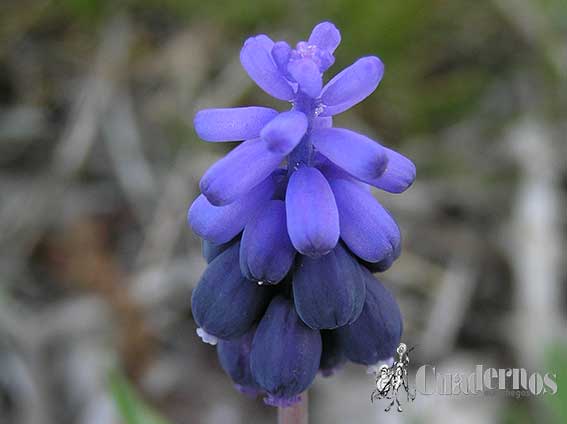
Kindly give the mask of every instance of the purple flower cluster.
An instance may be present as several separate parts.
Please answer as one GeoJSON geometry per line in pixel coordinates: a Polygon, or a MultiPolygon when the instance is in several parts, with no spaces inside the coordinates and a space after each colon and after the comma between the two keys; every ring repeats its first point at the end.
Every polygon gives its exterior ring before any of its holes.
{"type": "Polygon", "coordinates": [[[291,103],[291,110],[283,112],[260,106],[199,110],[194,121],[197,134],[206,141],[244,141],[208,170],[200,181],[201,194],[190,207],[188,217],[191,227],[203,240],[203,250],[208,266],[192,295],[192,311],[202,340],[218,345],[218,355],[223,368],[243,392],[265,393],[268,405],[286,406],[297,401],[301,392],[309,387],[318,371],[327,376],[346,360],[369,365],[393,356],[402,334],[402,319],[396,300],[371,273],[388,269],[401,253],[401,235],[395,220],[372,196],[370,185],[395,194],[404,192],[415,180],[415,167],[409,159],[354,131],[333,127],[332,117],[360,102],[375,90],[383,75],[383,63],[376,57],[363,57],[323,85],[323,74],[334,62],[333,54],[340,42],[340,33],[332,23],[324,22],[314,28],[308,40],[299,42],[294,49],[284,41],[274,42],[264,34],[249,38],[240,52],[241,63],[251,78],[268,94],[291,103]]]}

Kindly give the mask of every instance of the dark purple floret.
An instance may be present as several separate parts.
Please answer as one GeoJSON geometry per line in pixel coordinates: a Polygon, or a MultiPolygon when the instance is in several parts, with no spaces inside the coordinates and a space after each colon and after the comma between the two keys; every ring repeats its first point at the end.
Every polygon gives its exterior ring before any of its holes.
{"type": "Polygon", "coordinates": [[[238,390],[246,394],[254,396],[258,395],[262,390],[255,381],[252,375],[250,367],[250,354],[252,345],[252,341],[255,333],[255,326],[241,337],[231,340],[219,340],[217,347],[217,352],[220,364],[225,372],[230,376],[238,390]]]}
{"type": "Polygon", "coordinates": [[[240,245],[238,241],[218,256],[209,264],[197,286],[193,291],[192,298],[192,310],[195,321],[204,332],[219,339],[230,339],[241,336],[248,331],[264,311],[272,295],[271,289],[259,286],[243,277],[241,273],[238,258],[240,245]]]}
{"type": "Polygon", "coordinates": [[[395,351],[400,342],[403,329],[401,313],[394,297],[369,271],[364,270],[366,285],[366,301],[360,317],[352,324],[339,328],[336,332],[343,347],[347,358],[353,362],[368,365],[373,365],[394,356],[395,351]]]}
{"type": "Polygon", "coordinates": [[[353,322],[358,318],[363,308],[365,297],[365,282],[362,272],[361,266],[353,256],[339,243],[331,253],[319,258],[312,258],[305,256],[299,256],[293,275],[293,295],[296,310],[301,319],[310,327],[316,329],[334,329],[353,322]]]}
{"type": "Polygon", "coordinates": [[[300,400],[299,395],[310,386],[316,375],[320,363],[322,344],[320,333],[307,327],[300,319],[295,310],[291,301],[281,296],[275,296],[259,324],[252,344],[251,361],[251,369],[255,380],[268,394],[265,403],[275,406],[288,406],[300,400]]]}

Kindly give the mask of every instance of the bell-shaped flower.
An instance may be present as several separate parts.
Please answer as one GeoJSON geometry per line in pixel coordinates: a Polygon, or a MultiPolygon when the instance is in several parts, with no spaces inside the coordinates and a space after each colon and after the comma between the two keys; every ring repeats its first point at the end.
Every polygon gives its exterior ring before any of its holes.
{"type": "Polygon", "coordinates": [[[252,375],[250,367],[250,355],[252,342],[255,332],[255,326],[242,336],[231,340],[220,340],[217,345],[217,354],[222,368],[230,377],[239,391],[252,396],[258,395],[262,390],[255,381],[252,375]]]}
{"type": "Polygon", "coordinates": [[[318,258],[312,258],[305,256],[299,256],[293,275],[293,296],[296,310],[301,319],[310,327],[316,329],[334,329],[354,322],[359,316],[363,308],[365,297],[365,284],[360,263],[339,243],[330,253],[318,258]]]}
{"type": "Polygon", "coordinates": [[[239,259],[240,243],[236,242],[226,250],[216,257],[207,267],[195,289],[193,290],[191,302],[194,320],[200,328],[199,335],[211,340],[210,335],[219,339],[231,339],[242,335],[248,331],[256,321],[260,318],[271,298],[272,292],[269,287],[260,286],[246,279],[240,272],[239,259]]]}

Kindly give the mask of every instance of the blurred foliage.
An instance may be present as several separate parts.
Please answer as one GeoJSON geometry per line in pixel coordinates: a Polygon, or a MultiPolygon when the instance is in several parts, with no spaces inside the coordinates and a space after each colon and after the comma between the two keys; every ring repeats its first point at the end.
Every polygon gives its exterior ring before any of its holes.
{"type": "Polygon", "coordinates": [[[168,421],[161,417],[147,405],[143,402],[135,390],[124,376],[118,372],[114,372],[110,374],[109,389],[119,414],[125,424],[168,424],[168,421]]]}
{"type": "MultiPolygon", "coordinates": [[[[240,42],[247,36],[256,32],[267,32],[274,35],[283,32],[306,38],[314,23],[327,19],[337,23],[343,34],[342,46],[337,52],[337,65],[332,69],[336,72],[362,55],[375,54],[380,56],[386,65],[385,79],[377,95],[369,97],[365,106],[366,119],[379,128],[386,138],[393,141],[407,136],[434,131],[456,122],[477,105],[482,92],[491,82],[509,73],[516,61],[525,59],[523,43],[509,27],[494,5],[494,1],[484,0],[477,2],[457,0],[451,2],[416,0],[399,1],[395,0],[376,1],[372,0],[349,1],[345,0],[284,1],[280,0],[235,2],[231,1],[207,2],[191,0],[126,0],[119,2],[107,0],[61,0],[62,7],[49,7],[44,15],[58,22],[70,23],[83,31],[94,28],[105,15],[123,9],[155,26],[166,23],[181,26],[194,22],[210,23],[225,32],[223,38],[240,42]]],[[[561,15],[556,9],[566,13],[559,0],[541,0],[541,7],[556,17],[561,15]]]]}

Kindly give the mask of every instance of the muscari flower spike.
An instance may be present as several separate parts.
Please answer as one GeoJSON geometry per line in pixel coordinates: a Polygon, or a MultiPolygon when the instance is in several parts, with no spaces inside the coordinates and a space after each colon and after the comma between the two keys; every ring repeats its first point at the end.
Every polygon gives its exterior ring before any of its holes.
{"type": "Polygon", "coordinates": [[[242,141],[239,145],[210,168],[200,180],[201,194],[189,208],[188,221],[194,232],[203,239],[202,251],[208,265],[192,296],[192,308],[199,335],[206,342],[215,344],[222,367],[241,391],[251,394],[265,393],[265,403],[276,406],[288,406],[298,401],[302,392],[310,386],[319,370],[324,377],[330,375],[346,361],[369,365],[392,358],[402,335],[402,315],[393,296],[371,273],[386,271],[401,254],[401,234],[395,219],[372,197],[371,186],[394,194],[404,192],[415,180],[415,167],[408,158],[353,130],[333,127],[333,117],[359,103],[375,90],[383,76],[384,66],[376,56],[362,57],[323,85],[323,75],[335,61],[334,52],[342,38],[333,23],[323,22],[314,28],[308,40],[297,43],[294,48],[284,41],[273,42],[266,34],[247,39],[240,53],[242,66],[259,87],[275,98],[291,103],[291,109],[283,112],[260,106],[200,110],[195,116],[194,125],[199,138],[211,142],[242,141]]]}

